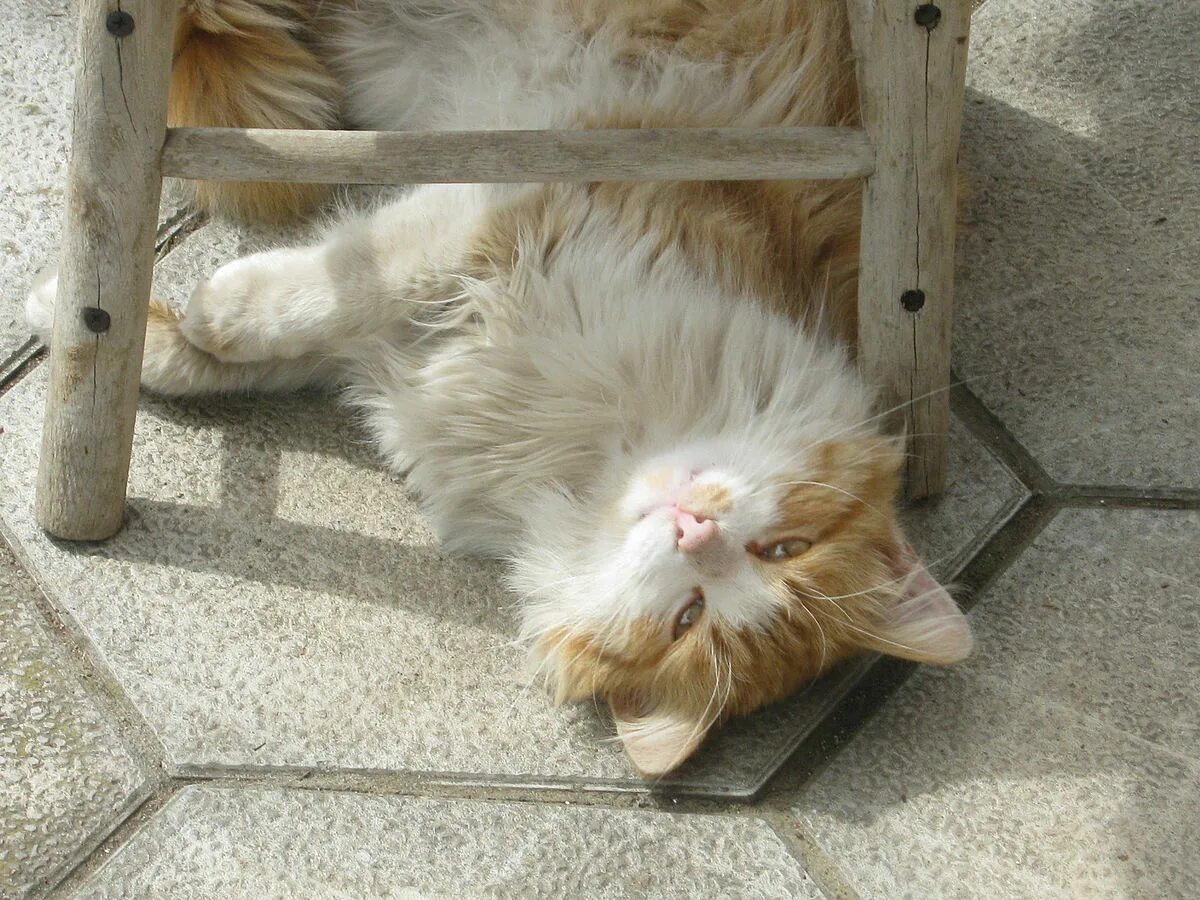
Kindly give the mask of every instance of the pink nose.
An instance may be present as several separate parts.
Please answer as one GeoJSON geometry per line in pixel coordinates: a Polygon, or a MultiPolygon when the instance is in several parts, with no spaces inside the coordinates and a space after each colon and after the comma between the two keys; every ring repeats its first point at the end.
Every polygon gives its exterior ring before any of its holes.
{"type": "Polygon", "coordinates": [[[717,539],[719,530],[716,522],[710,519],[696,516],[685,510],[677,509],[675,515],[677,534],[677,545],[680,550],[686,553],[694,553],[709,545],[717,539]]]}

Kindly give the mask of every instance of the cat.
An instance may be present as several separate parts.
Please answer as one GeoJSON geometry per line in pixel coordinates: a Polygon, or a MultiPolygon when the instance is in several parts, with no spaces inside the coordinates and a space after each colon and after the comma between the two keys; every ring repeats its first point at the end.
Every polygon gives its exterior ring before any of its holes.
{"type": "MultiPolygon", "coordinates": [[[[505,560],[534,665],[558,702],[598,697],[608,703],[628,758],[647,778],[667,774],[690,756],[715,726],[785,697],[845,658],[871,650],[940,665],[962,660],[973,646],[966,618],[912,550],[898,525],[896,497],[905,444],[882,429],[873,391],[853,369],[861,185],[850,181],[420,186],[375,211],[352,215],[311,246],[274,249],[228,263],[195,289],[183,314],[152,300],[143,372],[144,388],[167,396],[337,385],[360,411],[388,466],[404,474],[446,549],[505,560]]],[[[854,63],[842,0],[187,0],[178,31],[170,107],[176,124],[403,129],[858,125],[854,63]]],[[[320,201],[320,187],[203,184],[196,204],[223,215],[277,220],[299,215],[320,201]]],[[[26,312],[36,331],[48,337],[56,282],[49,277],[31,292],[26,312]]]]}

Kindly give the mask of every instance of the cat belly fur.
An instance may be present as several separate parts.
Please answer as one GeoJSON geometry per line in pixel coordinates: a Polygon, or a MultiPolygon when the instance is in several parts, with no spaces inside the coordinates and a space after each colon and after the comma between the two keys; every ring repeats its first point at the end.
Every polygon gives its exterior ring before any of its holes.
{"type": "MultiPolygon", "coordinates": [[[[532,526],[528,513],[548,484],[581,493],[600,489],[597,480],[627,478],[639,462],[685,443],[721,438],[751,443],[781,458],[832,434],[849,435],[868,431],[872,393],[853,370],[844,348],[826,334],[811,334],[791,319],[697,275],[683,254],[624,229],[610,210],[592,201],[583,187],[537,188],[508,191],[507,204],[525,207],[519,237],[497,237],[496,245],[517,247],[505,260],[465,281],[456,297],[427,297],[435,313],[423,316],[416,332],[405,328],[392,339],[377,337],[348,349],[353,400],[367,411],[369,425],[394,468],[406,471],[441,539],[456,552],[508,556],[532,526]]],[[[489,216],[490,188],[461,188],[480,194],[479,230],[512,228],[512,218],[489,216]]],[[[430,188],[431,203],[445,189],[430,188]]]]}

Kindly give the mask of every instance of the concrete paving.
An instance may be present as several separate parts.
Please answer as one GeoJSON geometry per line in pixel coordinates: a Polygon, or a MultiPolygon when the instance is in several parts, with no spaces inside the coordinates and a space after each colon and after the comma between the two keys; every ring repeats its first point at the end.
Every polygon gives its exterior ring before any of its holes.
{"type": "Polygon", "coordinates": [[[1200,878],[1200,858],[1185,850],[1200,838],[1200,709],[1194,687],[1200,680],[1200,554],[1200,512],[1193,510],[1120,510],[1070,509],[1061,511],[1014,565],[991,586],[971,614],[980,650],[969,665],[956,670],[922,670],[794,801],[793,812],[837,862],[860,896],[954,896],[970,883],[1024,896],[1163,896],[1181,893],[1200,878]]]}
{"type": "Polygon", "coordinates": [[[19,896],[71,869],[147,795],[145,775],[121,741],[119,729],[72,672],[72,662],[58,645],[60,638],[46,628],[38,608],[37,589],[6,548],[0,547],[0,897],[19,896]]]}
{"type": "MultiPolygon", "coordinates": [[[[1200,11],[1189,1],[1042,5],[987,0],[975,14],[963,156],[973,189],[959,245],[953,481],[945,497],[908,513],[915,540],[943,577],[959,583],[980,640],[976,658],[949,672],[863,662],[719,734],[691,764],[653,791],[635,777],[590,706],[556,709],[528,687],[513,639],[512,600],[496,588],[496,569],[443,555],[397,479],[381,470],[353,419],[326,397],[141,403],[131,483],[129,528],[102,546],[48,541],[30,515],[46,371],[19,318],[23,290],[57,245],[68,112],[71,15],[68,0],[0,0],[4,102],[0,274],[0,526],[15,555],[0,558],[0,896],[39,894],[52,887],[80,896],[958,896],[1185,895],[1200,874],[1193,859],[1200,805],[1196,635],[1200,629],[1200,268],[1194,263],[1200,195],[1200,11]]],[[[202,224],[165,201],[155,290],[177,302],[218,263],[289,234],[202,224]]]]}
{"type": "Polygon", "coordinates": [[[239,790],[194,785],[181,791],[161,813],[115,854],[78,896],[104,898],[136,896],[229,896],[546,897],[590,896],[616,888],[643,897],[718,897],[723,896],[820,898],[822,894],[769,826],[749,816],[688,815],[561,805],[538,807],[527,804],[384,797],[350,793],[251,788],[239,790]]]}
{"type": "Polygon", "coordinates": [[[1055,479],[1138,487],[1198,484],[1200,476],[1200,268],[1194,263],[1200,230],[1200,39],[1200,4],[1186,2],[1073,0],[1041,5],[993,0],[977,11],[963,154],[975,194],[962,240],[962,269],[955,357],[959,372],[1055,479]]]}

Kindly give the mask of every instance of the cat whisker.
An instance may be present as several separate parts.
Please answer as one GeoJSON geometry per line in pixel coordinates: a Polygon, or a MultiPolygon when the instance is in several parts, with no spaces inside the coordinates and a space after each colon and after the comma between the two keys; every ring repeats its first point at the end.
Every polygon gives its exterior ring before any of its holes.
{"type": "Polygon", "coordinates": [[[821,655],[819,665],[819,669],[823,670],[827,659],[828,643],[825,632],[819,621],[810,609],[808,609],[806,604],[800,602],[799,606],[808,616],[811,620],[816,628],[821,642],[821,655]]]}
{"type": "MultiPolygon", "coordinates": [[[[824,434],[818,439],[795,452],[792,457],[793,461],[804,458],[815,447],[857,431],[864,430],[864,427],[905,407],[948,391],[958,386],[966,386],[970,383],[1003,374],[1002,370],[963,378],[957,378],[942,387],[936,388],[909,400],[903,401],[844,427],[831,433],[824,434]]],[[[938,436],[931,432],[911,436],[938,436]]]]}
{"type": "Polygon", "coordinates": [[[874,641],[915,654],[917,650],[909,645],[886,638],[878,634],[857,625],[848,620],[839,620],[839,624],[867,637],[874,641]]]}

